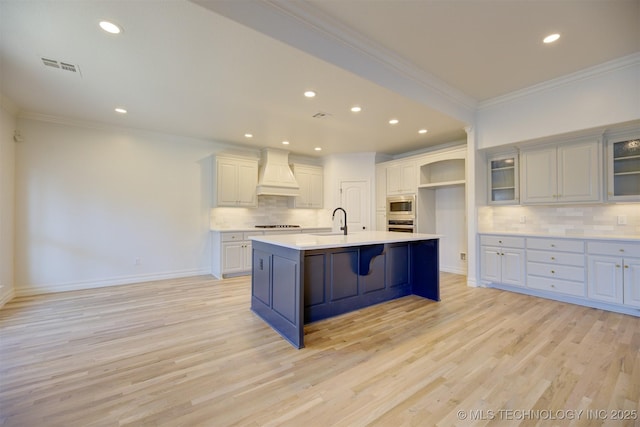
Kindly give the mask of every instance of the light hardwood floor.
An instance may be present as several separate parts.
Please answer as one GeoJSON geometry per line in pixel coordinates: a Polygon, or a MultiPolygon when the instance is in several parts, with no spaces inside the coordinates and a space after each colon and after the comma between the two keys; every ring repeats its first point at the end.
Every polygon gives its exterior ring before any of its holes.
{"type": "Polygon", "coordinates": [[[249,311],[250,281],[247,277],[221,281],[199,277],[14,299],[0,310],[0,426],[281,426],[341,426],[582,425],[640,425],[632,414],[640,409],[640,318],[500,291],[465,286],[464,276],[441,274],[441,303],[411,296],[305,326],[305,349],[296,350],[249,311]],[[628,418],[625,422],[611,420],[617,415],[628,418]]]}

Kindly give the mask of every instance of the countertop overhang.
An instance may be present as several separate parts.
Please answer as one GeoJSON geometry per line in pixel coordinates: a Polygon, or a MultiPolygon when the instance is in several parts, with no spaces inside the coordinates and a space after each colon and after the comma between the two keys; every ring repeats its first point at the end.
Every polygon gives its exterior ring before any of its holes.
{"type": "Polygon", "coordinates": [[[309,250],[333,248],[393,243],[440,239],[442,235],[430,234],[377,231],[363,231],[361,232],[355,232],[347,235],[339,234],[294,234],[263,236],[250,236],[251,240],[279,246],[296,250],[309,250]]]}

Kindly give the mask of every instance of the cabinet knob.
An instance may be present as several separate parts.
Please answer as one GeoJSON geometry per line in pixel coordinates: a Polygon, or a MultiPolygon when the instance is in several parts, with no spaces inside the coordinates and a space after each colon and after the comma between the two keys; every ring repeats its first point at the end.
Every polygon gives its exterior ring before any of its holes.
{"type": "Polygon", "coordinates": [[[500,252],[495,252],[498,254],[496,255],[501,255],[500,252]]]}
{"type": "Polygon", "coordinates": [[[500,254],[503,256],[506,254],[502,253],[500,254]]]}
{"type": "Polygon", "coordinates": [[[550,287],[552,288],[555,288],[555,285],[553,284],[552,283],[550,287]]]}
{"type": "Polygon", "coordinates": [[[549,245],[553,248],[554,246],[555,248],[555,244],[554,244],[549,245]]]}
{"type": "Polygon", "coordinates": [[[499,243],[502,244],[503,243],[502,240],[499,240],[499,243]]]}
{"type": "Polygon", "coordinates": [[[629,267],[629,265],[623,265],[625,266],[623,267],[628,269],[629,267]]]}
{"type": "Polygon", "coordinates": [[[551,257],[551,261],[552,259],[554,262],[555,258],[556,257],[551,257]]]}
{"type": "Polygon", "coordinates": [[[622,265],[616,264],[616,268],[620,268],[621,266],[622,265]]]}
{"type": "Polygon", "coordinates": [[[619,249],[619,252],[624,252],[624,249],[619,249]]]}
{"type": "Polygon", "coordinates": [[[550,273],[555,274],[555,271],[553,270],[550,271],[552,272],[550,273]]]}

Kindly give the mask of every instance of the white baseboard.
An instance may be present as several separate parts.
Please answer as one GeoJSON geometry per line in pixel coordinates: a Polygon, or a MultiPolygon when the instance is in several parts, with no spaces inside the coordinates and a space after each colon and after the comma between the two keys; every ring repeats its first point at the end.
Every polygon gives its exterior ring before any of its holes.
{"type": "Polygon", "coordinates": [[[602,310],[615,312],[640,317],[640,309],[631,307],[625,306],[590,300],[583,298],[544,291],[528,288],[491,283],[486,286],[488,287],[501,290],[514,292],[557,301],[567,303],[579,305],[602,310]]]}
{"type": "Polygon", "coordinates": [[[86,282],[79,282],[57,283],[30,286],[28,285],[16,286],[15,293],[16,296],[27,296],[50,293],[62,292],[97,288],[137,283],[157,280],[161,280],[203,275],[211,275],[211,269],[204,269],[184,270],[167,272],[115,277],[86,282]]]}
{"type": "Polygon", "coordinates": [[[463,269],[457,266],[448,266],[440,265],[440,271],[451,273],[455,274],[466,275],[467,273],[466,269],[463,269]]]}
{"type": "Polygon", "coordinates": [[[14,290],[11,290],[1,297],[0,298],[0,309],[7,303],[16,296],[14,290]]]}

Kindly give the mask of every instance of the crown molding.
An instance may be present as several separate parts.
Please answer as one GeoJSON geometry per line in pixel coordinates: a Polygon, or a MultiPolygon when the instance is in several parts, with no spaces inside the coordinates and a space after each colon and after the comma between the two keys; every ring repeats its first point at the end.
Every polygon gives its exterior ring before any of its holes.
{"type": "Polygon", "coordinates": [[[394,70],[400,74],[448,98],[453,102],[461,104],[466,108],[473,109],[477,107],[478,101],[431,74],[421,69],[411,62],[392,51],[366,38],[360,33],[323,12],[312,4],[304,2],[292,2],[288,0],[264,0],[265,3],[305,25],[308,29],[322,34],[327,38],[332,39],[341,44],[359,52],[394,70]]]}
{"type": "Polygon", "coordinates": [[[543,82],[535,85],[484,101],[479,103],[477,107],[479,111],[483,109],[506,103],[528,96],[541,92],[550,90],[582,80],[587,80],[611,72],[629,67],[640,65],[640,51],[636,53],[581,70],[561,77],[543,82]]]}
{"type": "Polygon", "coordinates": [[[474,122],[477,101],[432,75],[426,73],[408,61],[374,43],[307,2],[293,2],[285,0],[233,1],[190,0],[206,9],[230,19],[315,57],[337,66],[399,94],[465,123],[474,122]]]}

